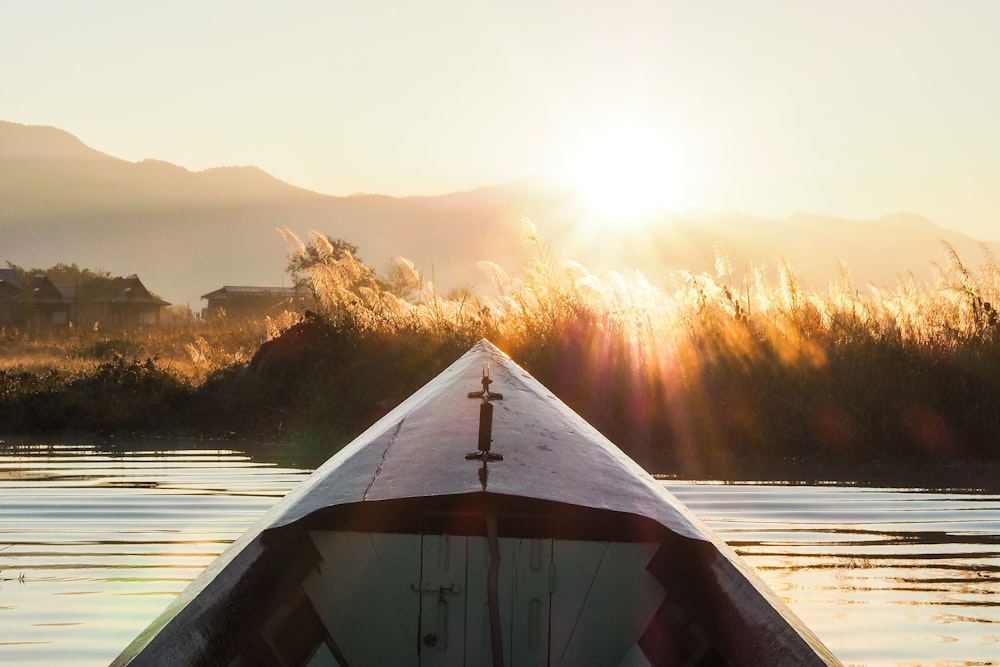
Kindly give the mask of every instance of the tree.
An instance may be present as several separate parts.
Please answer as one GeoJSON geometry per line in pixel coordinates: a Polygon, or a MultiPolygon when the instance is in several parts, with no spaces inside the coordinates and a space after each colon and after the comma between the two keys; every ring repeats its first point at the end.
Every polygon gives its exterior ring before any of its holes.
{"type": "Polygon", "coordinates": [[[77,264],[58,263],[48,269],[36,268],[25,268],[7,261],[7,267],[14,270],[18,275],[23,284],[27,285],[34,276],[47,275],[53,283],[68,285],[84,284],[99,281],[109,281],[113,278],[110,272],[101,270],[93,271],[86,268],[81,269],[77,264]]]}
{"type": "Polygon", "coordinates": [[[86,268],[81,268],[75,263],[58,263],[48,268],[25,268],[7,261],[7,267],[16,271],[22,283],[26,286],[30,285],[35,277],[42,275],[47,276],[55,285],[64,286],[70,286],[76,288],[76,297],[80,300],[91,300],[105,298],[117,293],[124,278],[113,276],[110,272],[103,270],[93,270],[86,268]]]}
{"type": "Polygon", "coordinates": [[[360,261],[357,255],[358,247],[348,241],[316,232],[310,232],[310,239],[308,243],[304,243],[295,233],[285,228],[278,229],[292,246],[286,270],[295,286],[309,286],[309,279],[308,270],[320,264],[332,264],[340,260],[347,254],[353,256],[355,260],[360,261]]]}
{"type": "Polygon", "coordinates": [[[378,280],[380,288],[404,300],[410,300],[420,291],[422,284],[422,277],[412,262],[402,257],[395,257],[388,266],[385,279],[378,280]]]}

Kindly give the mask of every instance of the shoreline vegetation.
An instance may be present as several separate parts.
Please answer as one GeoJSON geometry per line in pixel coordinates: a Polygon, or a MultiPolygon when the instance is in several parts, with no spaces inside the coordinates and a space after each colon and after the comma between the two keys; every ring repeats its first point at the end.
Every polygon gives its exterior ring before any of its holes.
{"type": "Polygon", "coordinates": [[[127,332],[61,330],[30,336],[13,329],[0,329],[0,435],[40,437],[73,434],[127,438],[173,436],[281,442],[315,454],[314,464],[326,458],[485,336],[651,472],[683,478],[853,481],[918,486],[992,486],[1000,469],[1000,266],[986,251],[982,267],[971,271],[949,246],[933,283],[901,278],[893,289],[854,285],[847,270],[825,290],[803,288],[790,265],[779,265],[772,279],[762,266],[737,275],[719,252],[714,276],[677,271],[670,286],[653,286],[639,276],[595,275],[575,263],[552,260],[529,226],[525,238],[537,248],[537,259],[514,276],[489,262],[481,265],[492,284],[487,295],[461,290],[439,296],[408,261],[399,258],[383,278],[358,259],[353,245],[315,233],[292,255],[288,271],[314,294],[310,310],[257,319],[223,318],[127,332]]]}

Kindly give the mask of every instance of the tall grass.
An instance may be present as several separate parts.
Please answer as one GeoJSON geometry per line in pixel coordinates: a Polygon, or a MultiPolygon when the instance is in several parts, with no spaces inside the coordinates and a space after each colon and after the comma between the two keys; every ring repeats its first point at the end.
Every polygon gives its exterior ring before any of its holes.
{"type": "Polygon", "coordinates": [[[215,423],[215,415],[192,409],[203,386],[217,376],[246,366],[262,344],[276,337],[300,318],[297,314],[287,313],[273,318],[212,318],[204,321],[187,318],[165,326],[116,331],[69,327],[39,330],[29,334],[15,328],[0,328],[0,433],[69,431],[106,432],[165,430],[214,434],[232,429],[215,423]],[[191,418],[201,412],[201,421],[191,418]]]}
{"type": "Polygon", "coordinates": [[[28,372],[38,374],[54,370],[65,372],[87,372],[117,356],[143,360],[150,359],[195,385],[208,375],[236,363],[246,363],[263,343],[279,335],[299,319],[299,313],[286,312],[266,317],[213,317],[203,320],[188,318],[162,326],[125,330],[95,330],[87,328],[40,328],[30,333],[13,327],[0,327],[0,370],[28,372]]]}
{"type": "Polygon", "coordinates": [[[350,253],[323,252],[323,235],[312,234],[320,259],[305,271],[316,302],[305,319],[251,324],[216,322],[217,329],[193,330],[171,354],[157,353],[169,370],[186,378],[191,394],[173,421],[247,434],[291,435],[339,445],[418,387],[481,337],[489,338],[611,438],[651,469],[694,475],[740,475],[798,461],[829,472],[916,461],[937,463],[1000,458],[1000,264],[985,250],[980,268],[969,268],[949,245],[931,283],[902,275],[894,286],[856,285],[847,268],[823,290],[803,285],[792,267],[781,262],[772,273],[761,264],[737,276],[723,252],[718,252],[714,275],[679,272],[656,284],[640,275],[597,274],[576,263],[553,257],[527,223],[525,239],[536,247],[536,260],[512,273],[490,262],[480,263],[490,289],[442,294],[403,259],[394,267],[398,284],[421,285],[403,298],[350,253]]]}
{"type": "Polygon", "coordinates": [[[526,238],[538,248],[536,260],[513,275],[486,261],[480,265],[492,282],[490,293],[450,300],[425,283],[418,297],[408,302],[385,292],[374,282],[355,282],[361,272],[350,255],[310,269],[310,279],[318,295],[318,317],[340,337],[377,342],[383,351],[397,346],[419,354],[415,346],[457,349],[483,336],[490,338],[611,437],[650,466],[708,473],[773,464],[776,460],[845,465],[883,461],[943,461],[1000,455],[1000,323],[995,305],[1000,305],[1000,265],[985,249],[982,268],[971,270],[950,246],[944,246],[945,261],[932,282],[923,284],[903,275],[893,287],[857,286],[846,268],[825,290],[804,287],[792,267],[781,262],[773,276],[761,265],[736,278],[724,254],[718,253],[715,275],[676,272],[666,284],[654,285],[642,276],[596,275],[578,264],[554,259],[530,232],[526,238]]]}

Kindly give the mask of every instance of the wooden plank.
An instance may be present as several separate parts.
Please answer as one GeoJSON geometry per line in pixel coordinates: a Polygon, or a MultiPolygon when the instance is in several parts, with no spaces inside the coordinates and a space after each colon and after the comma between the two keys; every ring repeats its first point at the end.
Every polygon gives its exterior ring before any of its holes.
{"type": "Polygon", "coordinates": [[[553,545],[555,584],[552,599],[553,629],[552,664],[582,667],[616,665],[623,660],[644,632],[667,593],[645,567],[660,546],[654,543],[599,543],[558,540],[553,545]]]}
{"type": "Polygon", "coordinates": [[[339,531],[314,531],[309,534],[323,557],[317,572],[310,575],[303,584],[304,589],[349,664],[416,664],[418,597],[411,586],[419,579],[420,536],[339,531]]]}
{"type": "MultiPolygon", "coordinates": [[[[490,560],[490,553],[487,539],[483,537],[469,537],[468,542],[468,577],[467,608],[466,665],[492,665],[492,641],[490,625],[487,589],[487,578],[490,560]]],[[[499,539],[501,557],[498,581],[498,590],[508,592],[500,596],[499,604],[504,636],[503,642],[505,665],[510,665],[510,619],[512,611],[510,592],[512,588],[513,544],[511,539],[499,539]]]]}
{"type": "Polygon", "coordinates": [[[441,535],[423,535],[420,581],[420,667],[459,667],[464,665],[465,640],[467,536],[441,535]]]}
{"type": "Polygon", "coordinates": [[[552,539],[513,539],[513,562],[511,634],[510,664],[519,667],[544,667],[548,665],[549,651],[549,626],[551,605],[552,539]]]}
{"type": "Polygon", "coordinates": [[[340,664],[340,663],[325,644],[320,646],[318,650],[314,653],[304,667],[347,667],[340,664]]]}
{"type": "MultiPolygon", "coordinates": [[[[499,603],[502,622],[504,661],[505,666],[523,667],[542,666],[548,665],[549,622],[551,587],[551,564],[552,540],[546,539],[500,538],[499,545],[501,556],[498,585],[500,596],[499,603]]],[[[487,588],[487,578],[490,556],[487,540],[483,537],[469,537],[466,665],[491,665],[492,661],[487,588]]]]}

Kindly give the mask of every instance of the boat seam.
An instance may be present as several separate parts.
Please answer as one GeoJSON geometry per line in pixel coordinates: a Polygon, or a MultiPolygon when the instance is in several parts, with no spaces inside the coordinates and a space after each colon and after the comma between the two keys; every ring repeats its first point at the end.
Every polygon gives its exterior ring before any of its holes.
{"type": "Polygon", "coordinates": [[[390,437],[387,445],[382,454],[381,458],[372,478],[362,495],[362,501],[367,501],[369,493],[382,470],[390,449],[394,443],[402,427],[405,418],[398,422],[390,437]]]}

